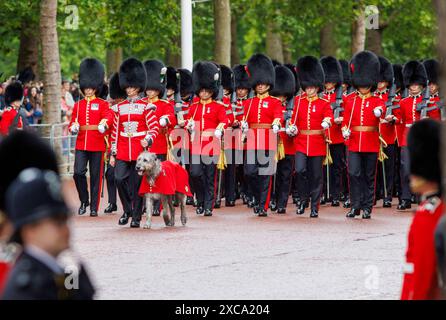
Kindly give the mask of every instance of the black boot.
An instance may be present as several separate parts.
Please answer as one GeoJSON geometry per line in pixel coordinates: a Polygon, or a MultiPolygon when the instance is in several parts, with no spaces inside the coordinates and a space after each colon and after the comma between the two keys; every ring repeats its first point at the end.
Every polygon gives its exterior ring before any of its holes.
{"type": "Polygon", "coordinates": [[[362,219],[370,219],[371,217],[371,210],[369,209],[364,209],[363,212],[362,219]]]}
{"type": "Polygon", "coordinates": [[[214,208],[217,209],[221,207],[221,198],[220,200],[216,200],[214,204],[214,208]]]}
{"type": "Polygon", "coordinates": [[[346,198],[348,199],[344,202],[343,207],[346,208],[351,208],[351,202],[349,198],[346,198]]]}
{"type": "Polygon", "coordinates": [[[130,226],[132,228],[139,228],[140,226],[140,220],[136,218],[132,218],[132,220],[130,226]]]}
{"type": "Polygon", "coordinates": [[[89,205],[89,202],[84,202],[82,203],[81,204],[81,205],[78,211],[79,216],[80,215],[84,215],[86,213],[86,209],[89,205]]]}
{"type": "Polygon", "coordinates": [[[204,212],[204,216],[212,216],[212,210],[210,209],[206,209],[204,212]]]}
{"type": "Polygon", "coordinates": [[[417,203],[417,199],[415,195],[412,195],[411,198],[411,202],[410,200],[411,204],[416,204],[417,203]]]}
{"type": "Polygon", "coordinates": [[[248,208],[253,208],[256,204],[255,198],[253,197],[252,199],[248,201],[248,208]]]}
{"type": "Polygon", "coordinates": [[[121,225],[125,225],[127,224],[130,217],[130,214],[125,212],[124,212],[122,216],[120,218],[118,224],[121,225]]]}
{"type": "Polygon", "coordinates": [[[186,205],[194,205],[194,199],[195,198],[188,196],[186,200],[186,205]]]}
{"type": "Polygon", "coordinates": [[[107,214],[111,213],[115,211],[117,211],[117,206],[116,204],[112,204],[110,202],[104,211],[105,214],[107,214]]]}
{"type": "Polygon", "coordinates": [[[325,194],[322,194],[321,198],[320,199],[320,203],[321,205],[325,205],[327,201],[325,194]]]}
{"type": "Polygon", "coordinates": [[[277,209],[277,213],[280,214],[285,214],[286,213],[286,209],[282,207],[280,207],[277,209]]]}
{"type": "Polygon", "coordinates": [[[198,205],[200,206],[197,206],[196,210],[196,214],[199,215],[203,214],[204,213],[204,209],[202,205],[198,205]]]}
{"type": "Polygon", "coordinates": [[[310,214],[310,218],[318,218],[318,213],[317,209],[312,209],[310,214]]]}
{"type": "Polygon", "coordinates": [[[403,211],[407,209],[411,209],[411,201],[409,200],[402,200],[397,207],[398,212],[399,211],[403,211]]]}
{"type": "Polygon", "coordinates": [[[90,217],[97,217],[98,215],[97,211],[93,209],[90,211],[90,217]]]}
{"type": "Polygon", "coordinates": [[[226,202],[225,200],[225,206],[228,207],[234,207],[235,205],[235,201],[231,200],[227,200],[226,202]]]}
{"type": "Polygon", "coordinates": [[[262,209],[259,210],[258,215],[260,217],[267,217],[267,212],[266,210],[262,208],[262,209]]]}
{"type": "Polygon", "coordinates": [[[296,214],[300,215],[304,214],[306,206],[306,202],[304,201],[300,201],[297,205],[297,209],[296,214]]]}
{"type": "Polygon", "coordinates": [[[269,206],[271,210],[272,212],[273,210],[273,212],[277,210],[277,205],[275,200],[271,200],[270,202],[270,206],[269,206]]]}
{"type": "Polygon", "coordinates": [[[332,207],[339,207],[340,205],[340,204],[339,200],[333,200],[331,204],[332,207]]]}
{"type": "Polygon", "coordinates": [[[347,214],[346,217],[349,218],[355,218],[355,217],[360,215],[360,209],[353,209],[355,208],[351,209],[347,214]]]}
{"type": "Polygon", "coordinates": [[[383,208],[391,208],[392,206],[392,202],[389,200],[384,200],[383,203],[383,208]]]}
{"type": "Polygon", "coordinates": [[[159,207],[155,208],[154,207],[152,215],[155,216],[160,216],[160,211],[159,207]]]}
{"type": "Polygon", "coordinates": [[[260,208],[257,204],[253,206],[253,210],[254,214],[258,215],[261,209],[260,208]]]}

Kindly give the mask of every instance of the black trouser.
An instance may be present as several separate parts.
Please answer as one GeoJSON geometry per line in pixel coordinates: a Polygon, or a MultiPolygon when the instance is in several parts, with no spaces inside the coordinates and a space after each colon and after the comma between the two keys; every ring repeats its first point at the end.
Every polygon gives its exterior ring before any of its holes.
{"type": "Polygon", "coordinates": [[[190,165],[190,175],[193,181],[197,202],[198,207],[202,206],[206,210],[212,210],[214,205],[215,195],[216,166],[217,160],[216,162],[217,157],[206,156],[192,155],[192,161],[190,165]]]}
{"type": "Polygon", "coordinates": [[[247,162],[247,152],[245,149],[243,152],[243,165],[240,166],[242,171],[243,177],[243,188],[242,188],[245,195],[248,199],[248,201],[251,201],[254,195],[251,189],[251,185],[249,181],[249,177],[250,178],[246,173],[245,169],[245,165],[247,162]]]}
{"type": "Polygon", "coordinates": [[[248,150],[245,164],[244,165],[245,174],[248,178],[248,182],[253,196],[260,209],[267,210],[269,203],[267,203],[271,181],[271,177],[274,173],[274,152],[269,150],[248,150]]]}
{"type": "Polygon", "coordinates": [[[294,155],[286,155],[282,160],[278,161],[277,166],[277,170],[275,176],[275,186],[274,193],[272,197],[276,202],[278,208],[286,208],[289,194],[290,190],[292,174],[294,165],[294,155]]]}
{"type": "Polygon", "coordinates": [[[402,146],[401,151],[400,160],[401,158],[400,167],[400,172],[401,194],[401,200],[411,201],[411,196],[412,196],[410,188],[410,161],[409,157],[408,148],[407,147],[403,147],[402,146]]]}
{"type": "MultiPolygon", "coordinates": [[[[349,187],[349,180],[348,173],[347,162],[345,162],[345,166],[343,167],[342,174],[342,181],[341,179],[342,187],[342,191],[344,195],[344,196],[348,196],[350,188],[349,187]]],[[[344,160],[346,161],[349,152],[346,146],[344,146],[344,153],[345,155],[344,160]]]]}
{"type": "Polygon", "coordinates": [[[108,203],[116,205],[117,203],[117,190],[115,182],[115,176],[114,178],[115,172],[114,174],[115,170],[116,169],[109,164],[107,166],[106,177],[107,183],[108,199],[108,203]]]}
{"type": "Polygon", "coordinates": [[[401,199],[401,184],[400,173],[401,153],[401,147],[396,145],[395,165],[394,168],[394,186],[393,191],[394,189],[394,194],[398,196],[399,199],[401,199]]]}
{"type": "Polygon", "coordinates": [[[298,194],[301,201],[307,201],[311,198],[311,210],[318,210],[323,186],[323,156],[312,156],[310,157],[303,153],[297,152],[295,156],[295,160],[296,172],[298,181],[298,194]]]}
{"type": "Polygon", "coordinates": [[[86,204],[89,200],[89,196],[86,176],[87,170],[87,164],[89,167],[91,195],[90,206],[91,210],[98,210],[99,204],[101,180],[102,176],[102,170],[103,152],[99,152],[76,150],[75,154],[74,171],[73,177],[79,196],[80,201],[86,204]]]}
{"type": "Polygon", "coordinates": [[[386,201],[392,201],[393,190],[395,170],[396,146],[395,144],[392,144],[387,146],[387,147],[383,149],[384,153],[389,157],[382,163],[378,163],[377,174],[377,186],[376,191],[379,196],[386,201]],[[384,172],[385,174],[385,181],[386,189],[384,189],[384,172]]]}
{"type": "Polygon", "coordinates": [[[330,194],[326,196],[329,197],[333,200],[339,200],[341,191],[342,183],[342,176],[346,166],[345,161],[345,144],[330,144],[330,152],[333,162],[329,167],[330,189],[330,194]]]}
{"type": "Polygon", "coordinates": [[[354,209],[366,209],[371,211],[374,203],[376,170],[377,166],[378,153],[366,152],[352,152],[350,151],[348,155],[348,163],[350,187],[350,197],[353,210],[354,209]]]}
{"type": "Polygon", "coordinates": [[[224,175],[225,197],[225,201],[236,201],[236,191],[237,187],[236,172],[237,164],[242,163],[243,155],[242,150],[227,149],[229,150],[225,150],[225,154],[227,162],[227,167],[225,168],[224,175]]]}
{"type": "Polygon", "coordinates": [[[135,169],[136,161],[127,161],[117,160],[115,167],[115,181],[122,204],[123,204],[124,212],[132,215],[133,218],[139,220],[141,219],[143,204],[143,198],[139,196],[139,190],[142,179],[142,177],[138,175],[137,171],[135,169]]]}

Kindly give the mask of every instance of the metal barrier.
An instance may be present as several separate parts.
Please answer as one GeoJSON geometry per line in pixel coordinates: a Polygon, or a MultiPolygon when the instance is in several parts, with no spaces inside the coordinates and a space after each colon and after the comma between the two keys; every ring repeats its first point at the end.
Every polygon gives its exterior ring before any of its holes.
{"type": "Polygon", "coordinates": [[[63,123],[51,124],[35,124],[29,125],[30,129],[38,134],[42,138],[47,141],[54,150],[58,156],[60,172],[62,176],[72,176],[74,169],[74,155],[75,149],[76,135],[71,134],[68,129],[68,122],[63,123]]]}

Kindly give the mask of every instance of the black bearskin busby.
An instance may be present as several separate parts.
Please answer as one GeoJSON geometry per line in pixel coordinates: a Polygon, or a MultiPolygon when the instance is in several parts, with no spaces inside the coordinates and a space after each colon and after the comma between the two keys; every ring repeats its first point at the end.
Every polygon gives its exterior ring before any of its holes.
{"type": "Polygon", "coordinates": [[[101,91],[104,83],[105,70],[103,64],[99,60],[92,58],[86,58],[81,62],[79,70],[79,83],[81,91],[84,92],[86,88],[95,89],[97,95],[99,95],[101,91]]]}
{"type": "Polygon", "coordinates": [[[180,95],[183,97],[193,94],[194,90],[192,80],[192,73],[190,70],[186,69],[178,69],[178,70],[180,77],[180,95]]]}
{"type": "Polygon", "coordinates": [[[240,64],[233,67],[233,71],[235,80],[235,89],[240,89],[238,88],[246,89],[250,89],[249,77],[245,65],[240,65],[240,64]]]}
{"type": "Polygon", "coordinates": [[[322,91],[325,81],[325,77],[323,68],[320,62],[316,57],[312,56],[305,56],[298,59],[297,64],[297,72],[299,79],[300,84],[304,91],[308,87],[314,86],[315,87],[319,87],[322,91]]]}
{"type": "Polygon", "coordinates": [[[265,84],[270,85],[270,90],[272,90],[274,86],[275,76],[275,72],[273,64],[270,58],[263,54],[255,54],[247,61],[247,70],[249,78],[251,88],[255,89],[256,86],[260,84],[265,84]]]}
{"type": "Polygon", "coordinates": [[[434,59],[428,59],[423,62],[427,75],[428,79],[430,83],[438,84],[439,79],[440,65],[438,61],[434,59]]]}
{"type": "Polygon", "coordinates": [[[98,97],[104,100],[106,100],[108,96],[109,92],[109,88],[107,84],[104,83],[98,95],[98,97]]]}
{"type": "Polygon", "coordinates": [[[116,71],[111,77],[109,81],[109,94],[110,98],[114,100],[117,99],[125,99],[126,97],[126,92],[120,86],[119,79],[119,75],[116,71]]]}
{"type": "Polygon", "coordinates": [[[389,60],[384,57],[380,56],[378,57],[380,64],[380,72],[378,82],[383,82],[385,81],[389,83],[390,86],[393,83],[394,77],[393,67],[389,60]]]}
{"type": "Polygon", "coordinates": [[[424,119],[414,123],[409,132],[408,137],[408,148],[410,160],[410,170],[411,174],[418,176],[430,181],[441,183],[440,150],[440,140],[441,124],[435,120],[429,119],[424,119]]]}
{"type": "Polygon", "coordinates": [[[414,60],[407,62],[403,67],[402,74],[403,72],[403,79],[405,87],[409,87],[412,84],[417,84],[421,85],[425,87],[427,84],[427,76],[425,68],[421,62],[414,60]]]}
{"type": "Polygon", "coordinates": [[[297,94],[298,93],[300,89],[300,85],[296,69],[296,66],[292,64],[283,64],[293,73],[295,80],[295,94],[297,94]]]}
{"type": "Polygon", "coordinates": [[[371,91],[375,91],[379,79],[380,69],[380,63],[378,57],[373,52],[367,51],[361,51],[353,56],[350,65],[350,69],[351,73],[352,83],[355,88],[359,88],[361,87],[366,88],[371,87],[371,91]]]}
{"type": "Polygon", "coordinates": [[[147,75],[143,63],[135,58],[127,58],[121,65],[119,71],[119,81],[121,88],[125,90],[127,88],[132,87],[139,88],[140,92],[144,92],[146,87],[147,75]]]}
{"type": "Polygon", "coordinates": [[[337,87],[338,86],[342,85],[343,81],[342,67],[337,59],[331,56],[325,56],[320,59],[321,64],[323,68],[325,76],[325,83],[335,83],[337,87]]]}
{"type": "Polygon", "coordinates": [[[200,90],[205,89],[211,90],[213,92],[213,96],[214,100],[218,95],[219,91],[219,86],[220,82],[219,80],[220,74],[219,69],[215,63],[207,61],[199,61],[194,64],[192,74],[192,79],[194,91],[198,97],[200,90]]]}
{"type": "Polygon", "coordinates": [[[402,71],[403,68],[401,64],[394,64],[393,67],[394,76],[396,88],[398,89],[402,89],[404,86],[402,71]]]}
{"type": "Polygon", "coordinates": [[[9,106],[12,102],[17,101],[21,101],[23,97],[24,93],[24,90],[22,85],[19,81],[15,81],[13,82],[12,82],[8,85],[7,86],[5,90],[5,104],[9,106]]]}
{"type": "Polygon", "coordinates": [[[220,65],[221,74],[222,78],[221,84],[224,89],[229,90],[229,91],[231,94],[234,90],[233,71],[229,67],[224,65],[220,65]]]}
{"type": "Polygon", "coordinates": [[[175,93],[178,92],[177,75],[177,70],[173,67],[169,66],[167,67],[166,78],[166,88],[168,89],[172,89],[175,93]]]}
{"type": "Polygon", "coordinates": [[[21,82],[24,85],[34,80],[35,79],[35,75],[31,67],[26,67],[26,68],[20,71],[18,75],[17,80],[21,82]]]}
{"type": "Polygon", "coordinates": [[[348,61],[344,59],[340,59],[339,62],[341,66],[342,70],[343,78],[343,83],[348,84],[346,85],[350,86],[352,85],[351,81],[351,77],[350,66],[348,61]]]}
{"type": "Polygon", "coordinates": [[[146,70],[147,76],[146,86],[146,90],[156,90],[160,92],[159,94],[160,98],[164,93],[166,86],[166,77],[167,69],[164,64],[164,63],[158,60],[148,60],[143,63],[146,70]]]}
{"type": "Polygon", "coordinates": [[[59,172],[57,159],[55,154],[49,144],[32,132],[27,131],[17,130],[12,133],[3,140],[0,144],[0,166],[3,168],[7,168],[7,170],[2,170],[2,174],[0,176],[0,210],[5,210],[5,194],[9,186],[16,178],[22,170],[32,167],[45,170],[51,170],[57,173],[59,172]]]}
{"type": "Polygon", "coordinates": [[[271,90],[271,95],[278,97],[280,96],[284,96],[287,98],[291,98],[293,95],[294,97],[296,85],[294,75],[290,69],[283,65],[277,65],[275,68],[275,85],[273,90],[271,90]]]}

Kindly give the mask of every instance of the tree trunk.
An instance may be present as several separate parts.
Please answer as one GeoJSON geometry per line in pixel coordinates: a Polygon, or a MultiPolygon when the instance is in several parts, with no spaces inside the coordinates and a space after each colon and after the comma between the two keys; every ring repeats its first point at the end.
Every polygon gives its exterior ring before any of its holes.
{"type": "Polygon", "coordinates": [[[240,64],[240,57],[239,50],[237,44],[237,18],[235,14],[232,14],[231,17],[231,66],[233,66],[237,64],[240,64]]]}
{"type": "Polygon", "coordinates": [[[118,72],[123,59],[123,49],[121,48],[114,48],[112,49],[107,49],[106,56],[106,65],[107,75],[109,76],[115,72],[118,72]]]}
{"type": "Polygon", "coordinates": [[[328,23],[324,25],[323,25],[320,30],[320,55],[323,56],[336,56],[337,46],[335,40],[335,38],[333,32],[333,25],[332,23],[328,23]]]}
{"type": "Polygon", "coordinates": [[[366,48],[371,51],[378,55],[382,55],[383,54],[382,41],[383,28],[376,29],[378,30],[373,29],[367,30],[366,43],[366,48]]]}
{"type": "MultiPolygon", "coordinates": [[[[57,29],[57,0],[42,0],[40,8],[40,29],[42,53],[43,79],[45,90],[43,105],[44,111],[43,122],[47,124],[55,124],[61,122],[61,75],[59,53],[59,49],[57,29]]],[[[60,150],[61,139],[53,139],[52,143],[57,153],[60,154],[60,150]]],[[[46,131],[47,134],[53,134],[56,138],[61,136],[61,128],[51,133],[46,131]]]]}
{"type": "Polygon", "coordinates": [[[275,25],[274,21],[269,21],[267,25],[266,38],[266,54],[272,59],[276,60],[281,63],[284,63],[283,46],[282,39],[280,34],[277,30],[276,23],[275,25]]]}
{"type": "Polygon", "coordinates": [[[33,72],[38,79],[39,66],[38,68],[39,56],[39,39],[38,26],[33,20],[28,18],[24,18],[21,23],[20,40],[19,53],[17,63],[17,73],[28,67],[32,68],[33,72]]]}
{"type": "Polygon", "coordinates": [[[214,18],[215,40],[214,58],[217,63],[229,66],[231,65],[231,19],[230,0],[214,0],[214,18]]]}
{"type": "MultiPolygon", "coordinates": [[[[166,51],[166,58],[165,60],[168,66],[171,66],[175,68],[180,68],[181,66],[181,56],[179,52],[180,51],[173,51],[169,46],[166,51]]],[[[173,39],[173,43],[175,43],[176,48],[181,48],[181,41],[180,34],[173,39]]]]}
{"type": "Polygon", "coordinates": [[[365,16],[364,7],[362,3],[362,1],[359,5],[359,14],[354,22],[353,21],[352,28],[352,42],[351,49],[352,55],[364,50],[365,46],[366,29],[365,28],[365,16]]]}

